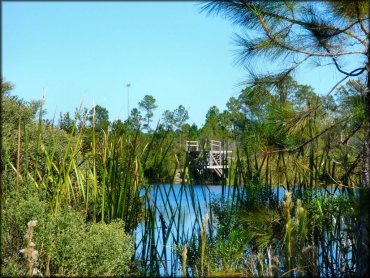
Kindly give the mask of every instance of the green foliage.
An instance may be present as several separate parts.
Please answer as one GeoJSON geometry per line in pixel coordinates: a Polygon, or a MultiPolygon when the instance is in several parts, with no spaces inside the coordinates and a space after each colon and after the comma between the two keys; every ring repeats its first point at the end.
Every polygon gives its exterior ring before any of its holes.
{"type": "MultiPolygon", "coordinates": [[[[347,1],[335,0],[322,3],[295,1],[253,1],[243,2],[235,0],[224,0],[205,3],[202,8],[210,13],[221,14],[246,31],[243,35],[237,35],[236,42],[240,48],[238,59],[249,71],[248,85],[254,89],[259,88],[267,89],[277,102],[278,113],[269,113],[271,116],[281,113],[280,124],[284,123],[291,134],[285,138],[281,136],[284,131],[273,125],[280,135],[267,141],[275,141],[281,150],[289,152],[303,151],[304,146],[309,145],[305,150],[309,161],[307,177],[293,177],[293,183],[311,187],[317,185],[320,165],[325,160],[324,168],[328,167],[326,161],[330,155],[321,153],[317,156],[320,139],[326,134],[335,130],[337,136],[343,126],[357,122],[349,130],[348,138],[357,137],[356,150],[362,144],[365,159],[362,159],[362,180],[348,180],[348,174],[354,171],[360,163],[352,158],[349,164],[346,155],[343,164],[348,165],[347,169],[342,168],[339,175],[330,174],[332,182],[353,186],[360,182],[363,187],[370,187],[370,170],[368,157],[370,157],[370,118],[365,116],[370,109],[370,93],[368,81],[369,54],[368,3],[363,1],[355,1],[351,4],[347,1]],[[310,87],[298,85],[292,78],[295,71],[310,60],[317,66],[333,65],[338,72],[345,75],[324,97],[316,96],[310,87]],[[347,78],[361,78],[365,80],[360,91],[360,97],[350,99],[355,108],[351,111],[346,110],[346,102],[341,102],[338,106],[330,95],[347,78]],[[256,73],[257,60],[261,62],[275,63],[278,68],[275,72],[256,73]],[[344,63],[350,59],[357,62],[350,64],[344,63]],[[291,113],[284,113],[292,109],[291,113]],[[334,115],[328,115],[335,111],[334,115]]],[[[253,96],[249,95],[247,99],[249,118],[264,112],[265,109],[257,110],[253,96]]],[[[288,185],[292,183],[286,173],[284,182],[288,185]]],[[[257,122],[265,129],[264,118],[257,122]]],[[[329,171],[325,168],[325,175],[329,177],[329,171]]],[[[280,184],[281,177],[274,182],[280,184]]],[[[267,100],[261,103],[266,106],[267,100]]],[[[357,158],[362,156],[357,152],[357,158]]],[[[348,84],[357,80],[351,80],[348,84]]],[[[291,163],[282,162],[287,165],[291,163]]]]}
{"type": "Polygon", "coordinates": [[[70,116],[69,112],[62,114],[61,112],[60,114],[59,125],[60,129],[64,130],[68,133],[71,133],[73,128],[74,122],[74,121],[70,116]]]}
{"type": "Polygon", "coordinates": [[[128,130],[127,129],[127,124],[123,123],[120,119],[113,121],[111,127],[112,129],[112,133],[116,135],[117,136],[122,136],[126,134],[128,130]]]}
{"type": "Polygon", "coordinates": [[[156,100],[153,96],[149,95],[145,95],[143,99],[138,104],[140,109],[145,112],[146,123],[144,124],[144,128],[150,131],[150,127],[149,125],[153,116],[154,115],[153,110],[157,108],[157,105],[155,104],[156,100]]]}
{"type": "Polygon", "coordinates": [[[165,110],[163,114],[163,118],[164,126],[168,129],[170,129],[181,130],[184,124],[189,118],[188,112],[183,105],[180,105],[172,112],[168,110],[165,110]]]}
{"type": "Polygon", "coordinates": [[[117,221],[110,224],[98,223],[86,223],[84,214],[67,207],[55,214],[47,203],[41,200],[36,192],[27,184],[23,184],[24,189],[17,195],[7,198],[2,210],[3,217],[1,234],[2,238],[2,275],[24,274],[28,272],[24,259],[18,254],[25,244],[23,238],[27,230],[27,222],[36,219],[38,223],[34,230],[33,240],[36,244],[35,248],[39,253],[39,268],[42,273],[51,275],[76,276],[130,275],[131,257],[133,253],[133,239],[124,233],[123,221],[117,221]]]}
{"type": "Polygon", "coordinates": [[[179,166],[179,160],[183,160],[184,154],[180,147],[181,135],[176,134],[172,131],[168,130],[164,130],[158,127],[149,137],[150,141],[147,146],[143,153],[142,157],[144,172],[145,177],[151,182],[168,182],[172,183],[174,174],[179,166]],[[178,146],[178,149],[175,147],[178,146]]]}
{"type": "Polygon", "coordinates": [[[94,127],[94,129],[98,131],[103,130],[107,132],[110,123],[109,120],[109,113],[107,109],[99,105],[95,105],[90,111],[89,115],[88,115],[87,119],[90,123],[90,125],[94,127]]]}
{"type": "Polygon", "coordinates": [[[212,203],[213,220],[217,231],[214,237],[207,239],[210,244],[209,251],[211,274],[216,275],[220,273],[266,276],[295,275],[300,276],[311,275],[316,276],[323,272],[327,275],[348,274],[353,273],[353,263],[347,259],[351,256],[355,243],[354,224],[358,215],[358,200],[344,195],[322,197],[324,190],[310,195],[308,200],[306,196],[303,201],[294,198],[291,193],[285,194],[285,201],[278,206],[271,208],[267,204],[263,205],[259,203],[246,207],[244,202],[239,203],[225,200],[218,200],[212,203]],[[340,266],[335,269],[334,264],[340,266]]]}
{"type": "Polygon", "coordinates": [[[137,108],[133,108],[130,113],[130,116],[128,120],[128,124],[132,131],[133,130],[138,130],[141,126],[141,125],[143,118],[140,112],[137,108]]]}
{"type": "Polygon", "coordinates": [[[244,239],[245,234],[243,230],[239,229],[233,229],[229,235],[225,240],[221,240],[218,238],[215,244],[215,248],[212,248],[211,254],[213,262],[213,271],[210,273],[217,272],[242,272],[244,269],[244,265],[243,267],[245,257],[244,253],[246,248],[246,243],[244,239]]]}
{"type": "Polygon", "coordinates": [[[201,131],[200,137],[203,142],[207,142],[208,140],[212,140],[215,138],[219,140],[221,140],[225,138],[225,134],[226,130],[222,121],[221,113],[219,109],[215,106],[211,106],[213,107],[210,107],[206,115],[205,123],[201,131]]]}
{"type": "Polygon", "coordinates": [[[192,125],[186,124],[184,124],[182,128],[183,128],[184,136],[187,140],[192,141],[196,141],[199,137],[200,136],[198,127],[197,126],[194,122],[192,125]]]}
{"type": "Polygon", "coordinates": [[[82,254],[80,269],[82,275],[93,276],[91,275],[106,276],[119,276],[131,274],[130,267],[130,261],[134,251],[132,238],[127,235],[123,232],[123,222],[118,220],[112,222],[109,224],[102,223],[92,224],[88,230],[86,236],[83,240],[84,243],[80,250],[82,254]]]}
{"type": "MultiPolygon", "coordinates": [[[[1,129],[2,139],[2,150],[1,157],[3,166],[6,160],[10,160],[16,166],[17,154],[17,142],[19,127],[23,133],[24,131],[32,133],[37,128],[33,121],[36,114],[37,101],[28,103],[24,100],[10,94],[11,91],[14,86],[10,82],[2,83],[2,109],[1,113],[2,121],[1,129]]],[[[29,143],[34,146],[36,142],[29,143]]]]}
{"type": "MultiPolygon", "coordinates": [[[[202,128],[184,123],[188,113],[181,105],[167,116],[167,126],[160,125],[152,132],[143,133],[140,129],[142,118],[138,109],[133,109],[132,117],[124,122],[118,120],[110,124],[106,108],[96,106],[95,112],[78,110],[73,121],[68,114],[62,115],[58,129],[42,120],[42,102],[25,102],[9,95],[10,85],[5,82],[3,98],[5,121],[2,186],[3,220],[1,240],[10,244],[2,246],[3,269],[6,274],[22,275],[26,273],[25,261],[17,252],[24,246],[23,238],[28,220],[38,219],[35,231],[36,248],[40,254],[40,268],[44,274],[67,275],[123,275],[129,273],[132,241],[123,231],[133,233],[141,222],[144,226],[140,243],[140,257],[141,274],[158,275],[163,268],[167,276],[176,272],[178,258],[183,258],[182,272],[197,275],[319,275],[352,275],[358,258],[354,255],[356,210],[356,202],[345,195],[353,195],[353,187],[359,184],[361,147],[365,134],[364,83],[351,81],[339,89],[336,96],[319,96],[308,86],[300,85],[288,76],[281,82],[279,74],[246,87],[237,98],[231,98],[224,112],[213,106],[208,111],[205,124],[202,128]],[[208,226],[202,224],[203,214],[193,188],[184,182],[172,205],[169,195],[174,189],[157,188],[154,194],[146,183],[172,181],[179,168],[186,177],[188,169],[183,149],[185,140],[201,140],[204,144],[207,139],[223,139],[232,141],[234,158],[231,162],[230,186],[223,185],[223,200],[212,204],[208,226]],[[312,191],[320,186],[340,188],[343,194],[338,197],[323,198],[312,191]],[[289,204],[279,205],[279,191],[275,191],[275,185],[283,185],[294,192],[289,204]],[[182,231],[185,222],[184,209],[194,209],[196,219],[190,231],[182,231]],[[187,246],[186,253],[178,254],[168,244],[171,238],[174,246],[187,246]],[[19,119],[15,120],[15,108],[20,111],[19,119]],[[159,250],[160,241],[165,243],[163,249],[159,250]],[[296,196],[303,196],[303,201],[295,200],[296,196]],[[139,195],[146,188],[144,196],[139,195]],[[34,118],[39,114],[38,123],[34,118]]],[[[149,112],[155,109],[149,105],[149,112]]]]}

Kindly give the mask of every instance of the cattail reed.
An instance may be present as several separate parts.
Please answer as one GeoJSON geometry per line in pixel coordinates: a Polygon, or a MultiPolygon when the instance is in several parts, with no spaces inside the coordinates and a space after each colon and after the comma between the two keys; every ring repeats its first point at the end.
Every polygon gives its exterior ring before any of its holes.
{"type": "Polygon", "coordinates": [[[293,226],[291,217],[292,201],[291,192],[286,192],[285,195],[285,201],[283,201],[283,209],[286,223],[285,226],[285,236],[286,254],[286,258],[287,262],[286,263],[287,271],[290,271],[291,269],[292,248],[291,234],[293,229],[293,226]]]}
{"type": "Polygon", "coordinates": [[[187,261],[187,244],[185,244],[183,248],[183,250],[181,254],[182,266],[182,277],[186,277],[186,273],[187,261]]]}
{"type": "Polygon", "coordinates": [[[201,249],[200,255],[201,261],[201,276],[204,277],[204,268],[205,256],[206,240],[207,236],[207,232],[208,218],[209,220],[208,213],[204,219],[202,219],[202,228],[200,233],[201,243],[200,241],[201,249]]]}

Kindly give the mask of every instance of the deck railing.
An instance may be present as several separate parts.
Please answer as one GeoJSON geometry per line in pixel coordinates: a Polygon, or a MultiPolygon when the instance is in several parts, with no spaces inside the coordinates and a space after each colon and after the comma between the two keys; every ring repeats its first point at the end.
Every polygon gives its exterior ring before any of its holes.
{"type": "Polygon", "coordinates": [[[199,141],[186,141],[186,150],[187,152],[192,151],[199,151],[199,141]]]}
{"type": "MultiPolygon", "coordinates": [[[[211,169],[216,172],[220,177],[224,169],[228,169],[228,160],[231,159],[231,155],[232,151],[226,151],[222,149],[222,142],[215,140],[209,140],[210,151],[204,151],[206,158],[206,165],[203,164],[202,168],[211,169]]],[[[199,153],[195,154],[195,157],[192,153],[192,160],[200,156],[202,152],[200,150],[199,145],[199,141],[186,141],[186,152],[190,152],[195,151],[199,153]]]]}

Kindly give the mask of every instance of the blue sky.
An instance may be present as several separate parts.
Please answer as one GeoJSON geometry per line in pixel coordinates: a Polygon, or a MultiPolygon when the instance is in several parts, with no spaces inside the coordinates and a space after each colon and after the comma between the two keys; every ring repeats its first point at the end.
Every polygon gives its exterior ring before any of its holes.
{"type": "MultiPolygon", "coordinates": [[[[242,88],[239,84],[247,79],[247,74],[243,67],[235,64],[235,53],[236,47],[233,43],[234,33],[240,30],[221,16],[208,16],[200,11],[200,3],[190,2],[32,2],[2,2],[2,74],[5,79],[15,84],[14,94],[27,100],[41,99],[44,88],[47,92],[45,105],[50,119],[55,112],[57,120],[60,112],[73,112],[84,98],[84,106],[90,107],[94,102],[107,108],[110,114],[110,120],[127,119],[127,91],[126,84],[130,82],[130,111],[146,94],[153,95],[156,99],[158,107],[154,112],[154,123],[160,119],[164,110],[173,110],[182,104],[189,110],[190,122],[202,127],[208,108],[215,104],[222,110],[226,108],[226,103],[231,96],[237,97],[242,88]]],[[[311,85],[320,94],[326,93],[336,82],[340,76],[336,71],[327,68],[319,69],[309,66],[296,75],[298,82],[311,85]]],[[[268,64],[256,65],[262,69],[269,68],[268,64]]]]}

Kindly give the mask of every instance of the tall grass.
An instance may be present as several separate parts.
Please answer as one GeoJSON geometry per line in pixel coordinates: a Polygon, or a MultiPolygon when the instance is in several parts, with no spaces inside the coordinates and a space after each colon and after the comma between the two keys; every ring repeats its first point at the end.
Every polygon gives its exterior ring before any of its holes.
{"type": "MultiPolygon", "coordinates": [[[[54,132],[48,133],[52,136],[46,140],[46,126],[42,124],[42,113],[39,114],[37,133],[37,146],[32,167],[26,168],[26,175],[54,209],[55,214],[63,206],[70,206],[84,209],[88,217],[96,221],[104,221],[109,222],[116,218],[123,219],[126,224],[126,229],[130,232],[137,224],[137,213],[140,209],[139,185],[143,183],[143,172],[141,166],[142,149],[139,148],[138,132],[131,138],[126,139],[113,136],[108,132],[103,132],[101,140],[102,144],[98,146],[96,142],[97,133],[94,129],[94,120],[92,126],[92,141],[90,157],[84,158],[81,154],[82,143],[87,133],[85,129],[87,114],[83,115],[79,128],[77,128],[78,121],[81,111],[81,106],[77,113],[72,130],[68,137],[62,154],[57,156],[57,148],[64,143],[60,142],[54,132]]],[[[27,143],[29,139],[25,133],[22,138],[25,146],[24,151],[26,159],[31,156],[27,143]]],[[[19,178],[20,174],[19,158],[16,167],[9,162],[19,178]]],[[[20,139],[18,146],[20,157],[20,139]]],[[[25,163],[30,164],[28,159],[25,163]]]]}
{"type": "MultiPolygon", "coordinates": [[[[82,115],[82,121],[78,122],[81,112],[81,105],[62,153],[58,154],[58,147],[63,144],[54,132],[47,138],[46,127],[42,122],[41,106],[37,128],[37,147],[34,155],[28,148],[29,136],[25,131],[22,138],[20,124],[18,130],[18,151],[17,166],[7,161],[16,174],[18,185],[22,170],[57,214],[63,206],[84,210],[87,219],[96,222],[104,221],[108,223],[117,218],[123,220],[126,231],[136,236],[136,257],[143,276],[174,276],[179,275],[206,276],[225,266],[226,259],[210,263],[217,235],[213,225],[216,217],[207,194],[200,195],[195,192],[187,162],[177,165],[184,179],[180,186],[172,185],[148,184],[143,174],[151,157],[155,176],[159,175],[174,140],[169,133],[160,134],[157,127],[148,143],[141,137],[139,129],[127,137],[117,136],[108,130],[104,131],[95,130],[95,113],[91,126],[87,126],[87,114],[82,115]],[[91,152],[86,156],[81,154],[82,144],[91,135],[91,152]],[[20,163],[20,156],[25,157],[25,168],[20,163]],[[188,227],[186,221],[189,214],[193,216],[188,227]],[[202,203],[207,204],[206,214],[202,208],[202,203]]],[[[307,145],[296,152],[265,150],[257,152],[244,146],[243,153],[238,147],[231,162],[228,178],[222,181],[221,209],[231,208],[225,215],[232,218],[234,213],[244,209],[265,207],[269,210],[284,211],[284,237],[273,234],[280,244],[265,241],[267,233],[244,237],[251,240],[238,247],[236,254],[250,263],[249,267],[253,264],[260,274],[272,273],[275,265],[275,274],[299,274],[308,267],[319,270],[302,272],[307,274],[342,275],[351,275],[354,271],[356,260],[353,254],[353,247],[356,242],[353,232],[355,220],[351,219],[352,199],[333,197],[330,191],[323,196],[316,196],[311,189],[318,187],[320,178],[327,185],[334,185],[334,194],[341,183],[341,175],[345,178],[346,186],[354,186],[356,178],[338,169],[332,158],[329,139],[323,143],[321,152],[314,152],[317,145],[307,145]],[[294,212],[292,199],[286,198],[284,205],[280,205],[279,190],[274,185],[283,185],[293,192],[293,198],[301,197],[303,201],[297,203],[294,212]],[[280,257],[282,264],[273,263],[273,257],[280,257]],[[305,263],[303,259],[306,254],[310,259],[305,263]]],[[[262,228],[267,223],[272,226],[269,216],[261,214],[262,228]]],[[[236,262],[230,268],[240,269],[236,262]]],[[[310,132],[311,139],[315,136],[310,132]]]]}
{"type": "MultiPolygon", "coordinates": [[[[43,124],[41,105],[37,127],[37,145],[34,155],[28,147],[29,137],[24,131],[22,138],[19,127],[17,166],[7,161],[16,173],[17,177],[21,178],[20,155],[26,157],[24,170],[26,176],[49,204],[56,215],[62,207],[71,207],[84,210],[87,219],[96,222],[103,221],[108,223],[117,218],[122,219],[127,232],[134,234],[139,224],[143,226],[136,248],[143,274],[150,275],[176,275],[182,257],[178,251],[189,242],[190,238],[194,238],[202,228],[202,220],[201,202],[191,186],[183,183],[180,189],[177,193],[172,184],[168,187],[147,185],[144,176],[144,169],[149,157],[154,156],[154,168],[158,171],[163,168],[164,158],[169,152],[173,138],[168,143],[164,139],[168,134],[157,136],[158,129],[153,132],[151,141],[147,143],[141,139],[139,130],[127,137],[118,137],[108,131],[96,131],[94,123],[95,119],[94,113],[91,127],[87,127],[87,119],[89,111],[81,116],[81,104],[66,142],[62,142],[54,132],[47,132],[48,127],[43,124]],[[86,136],[91,136],[91,153],[85,157],[80,153],[86,136]],[[195,214],[195,220],[190,229],[185,230],[185,219],[188,214],[195,214]],[[63,151],[58,153],[58,146],[65,144],[63,151]],[[170,201],[170,196],[175,196],[175,202],[170,201]],[[77,120],[82,117],[81,123],[77,120]]],[[[188,171],[184,164],[183,175],[188,171]]]]}

